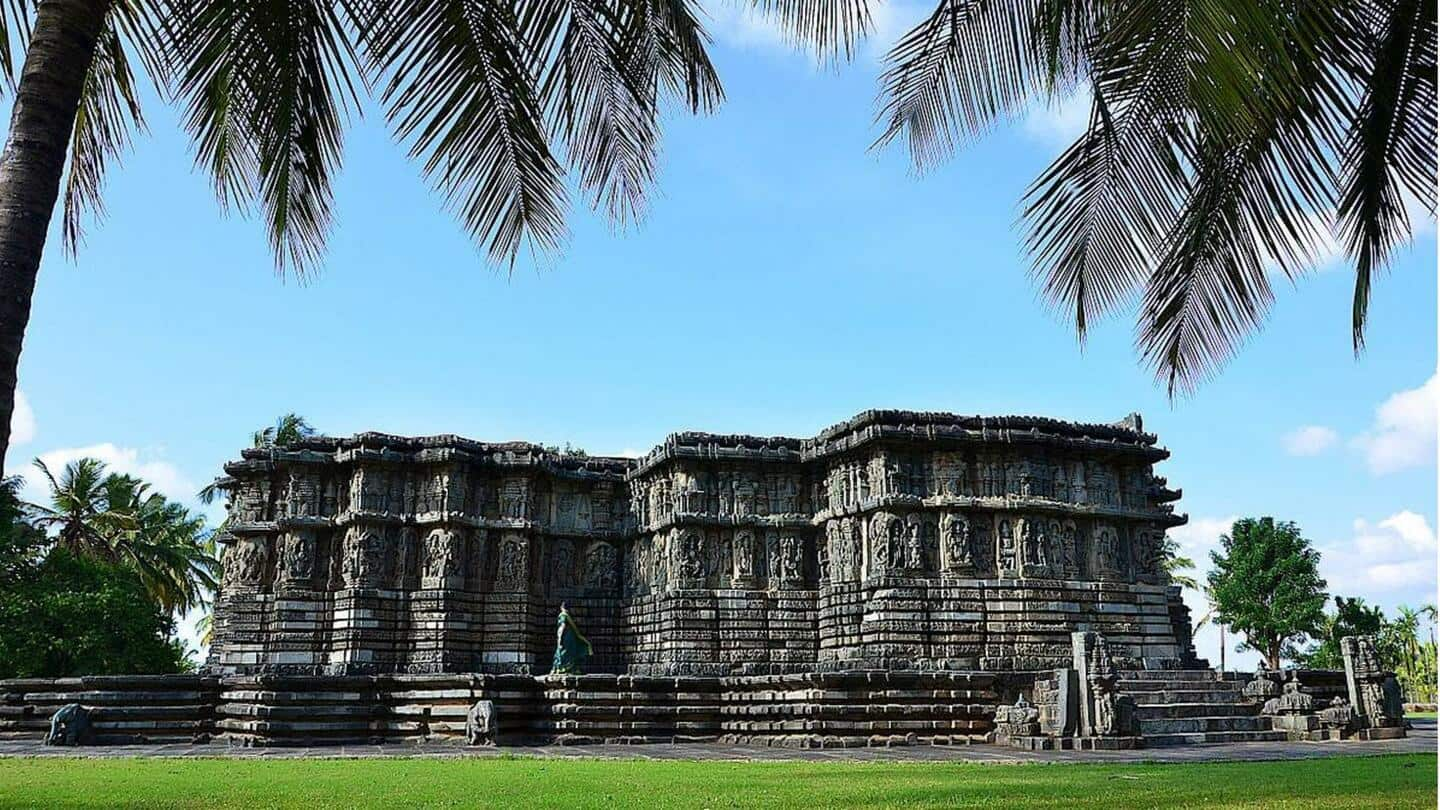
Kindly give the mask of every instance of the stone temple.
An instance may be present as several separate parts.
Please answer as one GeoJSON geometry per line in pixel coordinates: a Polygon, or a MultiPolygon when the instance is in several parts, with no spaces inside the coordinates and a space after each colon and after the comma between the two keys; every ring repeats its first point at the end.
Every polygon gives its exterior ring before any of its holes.
{"type": "Polygon", "coordinates": [[[564,455],[527,442],[488,443],[447,436],[408,438],[376,433],[312,439],[283,448],[245,450],[221,481],[232,503],[209,669],[218,674],[546,673],[559,605],[565,601],[595,647],[589,671],[646,675],[755,675],[862,670],[1035,671],[1070,665],[1072,631],[1100,632],[1120,666],[1171,669],[1193,665],[1188,613],[1162,567],[1164,531],[1186,521],[1172,509],[1180,494],[1152,469],[1169,455],[1134,415],[1116,424],[1079,424],[1043,418],[868,410],[809,439],[677,432],[641,459],[564,455]]]}
{"type": "Polygon", "coordinates": [[[1152,468],[1169,455],[1134,415],[1116,424],[1078,424],[1041,418],[869,411],[807,439],[678,432],[639,460],[566,454],[527,443],[488,443],[447,436],[409,438],[373,433],[244,451],[219,482],[231,496],[210,658],[202,674],[0,680],[0,734],[65,744],[189,741],[264,746],[397,742],[490,744],[707,742],[804,747],[995,743],[1033,750],[1301,740],[1380,739],[1405,735],[1400,690],[1367,637],[1344,638],[1345,671],[1215,672],[1193,654],[1188,613],[1164,569],[1164,532],[1186,520],[1171,507],[1179,496],[1152,468]],[[586,675],[549,673],[562,602],[593,644],[586,675]]]}

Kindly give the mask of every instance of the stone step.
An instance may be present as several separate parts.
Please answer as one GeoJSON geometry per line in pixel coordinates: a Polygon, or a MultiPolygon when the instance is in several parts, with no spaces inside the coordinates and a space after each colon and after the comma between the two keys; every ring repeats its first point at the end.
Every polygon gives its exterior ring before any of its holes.
{"type": "Polygon", "coordinates": [[[1117,685],[1122,692],[1162,691],[1167,690],[1190,690],[1205,689],[1219,691],[1232,691],[1238,693],[1243,689],[1243,684],[1231,681],[1203,680],[1162,680],[1158,679],[1130,680],[1120,679],[1117,685]]]}
{"type": "Polygon", "coordinates": [[[1273,730],[1269,718],[1233,716],[1211,716],[1205,717],[1155,718],[1139,720],[1141,734],[1148,739],[1155,735],[1221,732],[1267,732],[1273,730]]]}
{"type": "Polygon", "coordinates": [[[1225,703],[1175,703],[1143,704],[1135,706],[1137,719],[1185,718],[1190,717],[1252,717],[1257,715],[1261,707],[1257,704],[1223,702],[1225,703]]]}
{"type": "Polygon", "coordinates": [[[1138,706],[1162,704],[1187,703],[1242,703],[1239,692],[1217,689],[1187,690],[1145,690],[1137,691],[1121,690],[1124,694],[1129,694],[1138,706]]]}
{"type": "Polygon", "coordinates": [[[1214,681],[1219,680],[1218,674],[1212,670],[1123,670],[1119,672],[1122,683],[1132,681],[1214,681]]]}
{"type": "Polygon", "coordinates": [[[1251,742],[1273,742],[1284,741],[1288,738],[1285,732],[1277,731],[1234,731],[1232,732],[1207,732],[1146,735],[1144,739],[1147,747],[1164,747],[1188,745],[1251,742]]]}

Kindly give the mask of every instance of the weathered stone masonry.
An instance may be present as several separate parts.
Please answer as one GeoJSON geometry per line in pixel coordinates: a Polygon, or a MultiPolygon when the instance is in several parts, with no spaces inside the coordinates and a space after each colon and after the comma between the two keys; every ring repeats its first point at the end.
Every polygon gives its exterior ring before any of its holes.
{"type": "Polygon", "coordinates": [[[1187,612],[1160,566],[1164,531],[1185,521],[1171,506],[1180,495],[1151,469],[1168,455],[1134,416],[1113,426],[1040,419],[870,410],[809,439],[679,433],[640,459],[565,456],[528,443],[483,443],[450,436],[407,438],[367,432],[350,438],[315,438],[284,448],[247,450],[225,469],[233,503],[209,667],[224,674],[541,673],[547,671],[559,603],[566,600],[595,647],[592,670],[650,675],[751,675],[872,669],[1032,671],[1068,666],[1072,630],[1101,632],[1122,664],[1155,668],[1191,665],[1187,612]]]}

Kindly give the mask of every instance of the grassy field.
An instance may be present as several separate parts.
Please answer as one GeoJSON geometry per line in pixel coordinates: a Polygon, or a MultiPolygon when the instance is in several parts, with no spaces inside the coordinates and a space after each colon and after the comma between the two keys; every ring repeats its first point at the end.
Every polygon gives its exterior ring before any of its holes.
{"type": "Polygon", "coordinates": [[[1071,764],[997,765],[958,763],[717,762],[616,760],[496,759],[241,760],[235,759],[0,759],[0,807],[294,807],[311,809],[335,807],[642,807],[646,808],[855,807],[923,806],[1028,808],[1032,807],[1159,808],[1196,806],[1330,808],[1435,807],[1437,767],[1434,754],[1259,763],[1075,765],[1071,764]]]}

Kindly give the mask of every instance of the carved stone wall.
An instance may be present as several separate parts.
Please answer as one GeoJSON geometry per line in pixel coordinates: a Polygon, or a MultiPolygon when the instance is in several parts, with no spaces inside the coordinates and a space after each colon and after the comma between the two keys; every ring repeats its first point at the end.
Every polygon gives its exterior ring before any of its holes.
{"type": "Polygon", "coordinates": [[[248,450],[225,470],[232,509],[210,666],[224,673],[544,672],[553,648],[554,618],[564,600],[595,646],[594,670],[671,675],[758,674],[865,668],[1034,671],[1069,665],[1071,631],[1103,632],[1121,663],[1167,666],[1193,658],[1178,602],[1158,560],[1165,529],[1185,522],[1170,505],[1179,497],[1151,468],[1169,455],[1134,417],[1116,425],[1083,425],[1036,418],[869,411],[806,440],[680,432],[639,460],[563,455],[526,443],[488,444],[450,436],[407,438],[371,433],[344,439],[314,438],[286,448],[248,450]]]}

